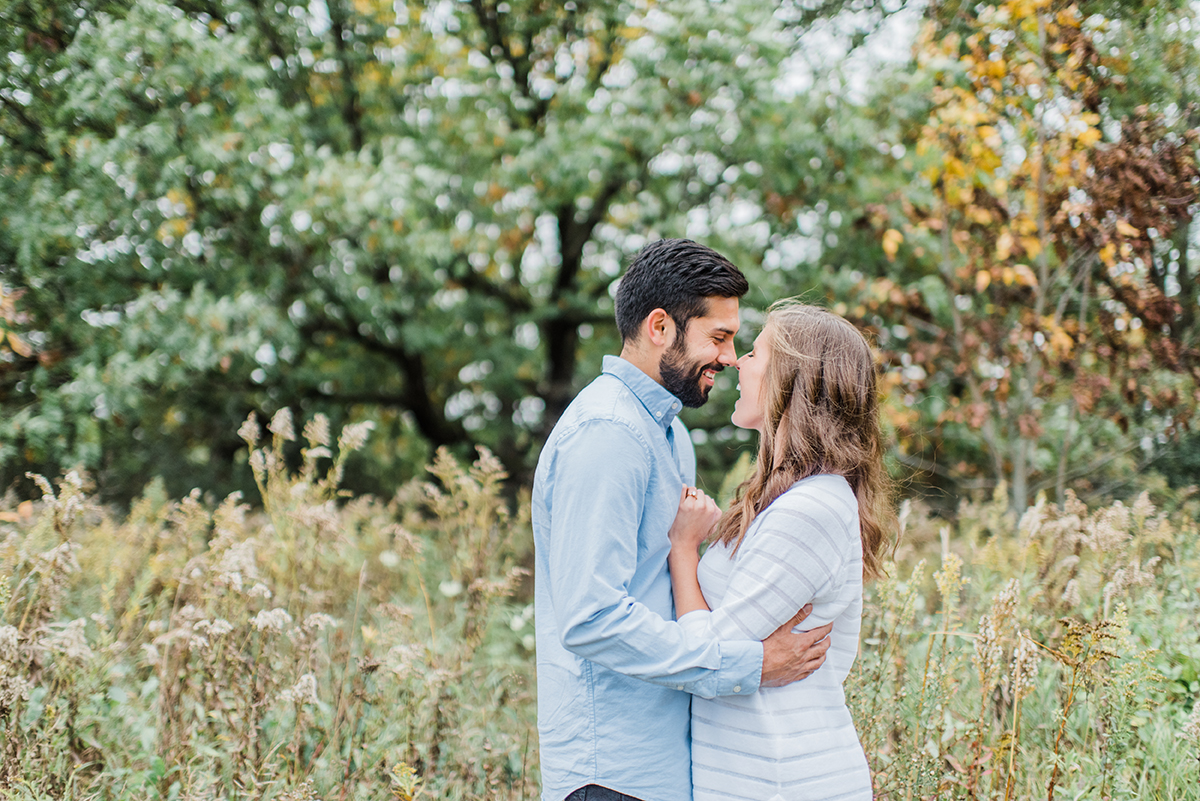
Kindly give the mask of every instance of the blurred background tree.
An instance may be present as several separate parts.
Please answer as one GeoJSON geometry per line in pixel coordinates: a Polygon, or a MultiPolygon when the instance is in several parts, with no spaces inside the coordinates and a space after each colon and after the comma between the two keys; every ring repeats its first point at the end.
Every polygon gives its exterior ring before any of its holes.
{"type": "MultiPolygon", "coordinates": [[[[399,0],[50,2],[0,1],[0,285],[0,484],[82,463],[109,499],[132,498],[152,475],[163,476],[171,493],[248,486],[250,473],[235,430],[248,411],[326,412],[338,423],[371,418],[382,430],[347,477],[351,489],[388,492],[427,461],[434,446],[488,445],[523,483],[543,437],[574,393],[598,372],[601,354],[617,351],[610,293],[629,257],[651,238],[686,235],[724,251],[750,274],[746,338],[769,300],[802,293],[872,328],[886,360],[895,455],[920,484],[952,495],[1005,480],[1019,497],[1085,475],[1096,490],[1167,448],[1194,406],[1194,111],[1196,60],[1190,5],[1105,2],[903,6],[900,2],[403,2],[399,0]],[[1063,156],[1066,173],[1038,170],[1063,156]]],[[[706,483],[713,489],[746,443],[728,423],[735,377],[724,374],[711,404],[689,413],[706,483]]]]}

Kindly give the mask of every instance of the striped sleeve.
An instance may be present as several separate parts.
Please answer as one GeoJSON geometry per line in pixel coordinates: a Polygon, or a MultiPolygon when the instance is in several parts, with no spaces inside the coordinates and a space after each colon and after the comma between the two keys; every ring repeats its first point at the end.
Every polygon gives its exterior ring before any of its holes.
{"type": "MultiPolygon", "coordinates": [[[[722,603],[710,612],[699,610],[686,614],[679,620],[689,637],[715,637],[720,640],[764,640],[809,602],[834,601],[846,579],[846,568],[854,558],[853,545],[859,537],[856,500],[844,478],[833,476],[819,476],[801,483],[770,504],[740,547],[722,603]]],[[[842,610],[827,610],[832,619],[842,610]]]]}

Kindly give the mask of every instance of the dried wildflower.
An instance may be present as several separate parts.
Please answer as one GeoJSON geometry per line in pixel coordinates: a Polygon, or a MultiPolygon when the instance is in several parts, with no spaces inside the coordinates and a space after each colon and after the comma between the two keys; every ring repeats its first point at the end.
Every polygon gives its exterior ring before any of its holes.
{"type": "Polygon", "coordinates": [[[44,499],[50,502],[57,500],[56,495],[50,482],[43,475],[27,472],[25,476],[33,481],[42,493],[44,499]]]}
{"type": "Polygon", "coordinates": [[[327,447],[321,446],[306,449],[305,458],[311,461],[321,458],[332,458],[332,453],[327,447]]]}
{"type": "Polygon", "coordinates": [[[1013,622],[1019,591],[1019,582],[1015,579],[1011,579],[993,601],[989,611],[980,619],[977,639],[974,646],[973,662],[979,674],[981,685],[987,687],[993,683],[1002,665],[1004,645],[1013,622]]]}
{"type": "Polygon", "coordinates": [[[256,414],[252,411],[239,428],[237,432],[238,436],[252,449],[256,447],[261,436],[261,428],[258,423],[256,414]]]}
{"type": "Polygon", "coordinates": [[[946,617],[948,626],[952,619],[957,620],[957,609],[959,598],[959,591],[966,582],[962,576],[962,559],[956,554],[947,551],[943,556],[942,568],[935,573],[934,579],[942,598],[943,608],[946,617]]]}
{"type": "Polygon", "coordinates": [[[249,463],[254,474],[261,479],[266,469],[267,464],[265,455],[262,450],[255,450],[250,454],[249,463]]]}
{"type": "Polygon", "coordinates": [[[254,544],[252,540],[247,540],[230,546],[223,554],[215,567],[217,584],[229,587],[236,592],[242,592],[244,582],[253,581],[258,578],[257,567],[254,550],[254,544]]]}
{"type": "Polygon", "coordinates": [[[147,665],[155,665],[159,662],[161,654],[157,646],[151,643],[145,643],[140,646],[147,665]]]}
{"type": "Polygon", "coordinates": [[[447,598],[454,598],[461,594],[464,588],[461,582],[453,579],[449,579],[440,583],[438,588],[440,593],[447,598]]]}
{"type": "Polygon", "coordinates": [[[19,631],[13,626],[10,625],[0,626],[0,664],[11,664],[17,661],[19,654],[19,631]]]}
{"type": "Polygon", "coordinates": [[[345,426],[342,430],[338,444],[339,451],[355,451],[361,449],[365,443],[369,433],[376,425],[370,421],[365,421],[345,426]]]}
{"type": "Polygon", "coordinates": [[[85,630],[87,620],[80,618],[66,624],[61,631],[46,638],[41,641],[40,646],[74,660],[83,661],[92,657],[93,652],[87,642],[85,630]]]}
{"type": "Polygon", "coordinates": [[[418,660],[418,651],[411,645],[404,644],[392,647],[385,658],[385,666],[398,678],[403,678],[414,670],[415,664],[418,660]]]}
{"type": "Polygon", "coordinates": [[[37,556],[37,570],[43,577],[54,579],[78,572],[80,568],[76,555],[80,545],[70,542],[65,542],[37,556]]]}
{"type": "Polygon", "coordinates": [[[258,582],[249,589],[247,593],[248,596],[254,598],[261,598],[265,600],[271,599],[273,595],[272,591],[264,584],[262,582],[258,582]]]}
{"type": "Polygon", "coordinates": [[[305,629],[311,631],[322,631],[326,628],[334,628],[338,626],[339,622],[329,615],[322,613],[314,613],[307,616],[302,624],[305,629]]]}
{"type": "Polygon", "coordinates": [[[1065,586],[1061,597],[1062,603],[1068,606],[1076,606],[1080,604],[1081,598],[1078,581],[1072,578],[1065,586]]]}
{"type": "Polygon", "coordinates": [[[289,613],[280,607],[260,612],[250,621],[256,630],[277,633],[281,632],[293,622],[289,613]]]}
{"type": "Polygon", "coordinates": [[[1074,516],[1080,519],[1086,518],[1088,512],[1086,504],[1079,500],[1075,492],[1071,489],[1066,489],[1064,494],[1063,509],[1064,516],[1074,516]]]}
{"type": "Polygon", "coordinates": [[[316,704],[318,700],[316,678],[310,673],[306,673],[290,688],[284,690],[279,694],[282,701],[299,705],[316,704]]]}
{"type": "Polygon", "coordinates": [[[1018,527],[1026,542],[1034,540],[1040,532],[1046,516],[1046,506],[1044,496],[1033,506],[1028,508],[1022,516],[1018,527]]]}
{"type": "Polygon", "coordinates": [[[1120,552],[1130,538],[1130,510],[1117,500],[1111,507],[1100,510],[1085,526],[1088,535],[1087,542],[1090,547],[1099,553],[1120,552]]]}
{"type": "Polygon", "coordinates": [[[229,545],[233,540],[237,532],[244,530],[248,506],[240,502],[243,494],[239,491],[235,491],[226,497],[216,511],[213,517],[214,526],[216,535],[210,545],[211,550],[216,551],[229,545]]]}
{"type": "Polygon", "coordinates": [[[234,627],[230,622],[224,619],[219,618],[211,620],[201,620],[194,623],[192,627],[194,631],[209,635],[214,638],[226,635],[232,631],[234,627]]]}
{"type": "MultiPolygon", "coordinates": [[[[321,531],[334,531],[338,530],[340,523],[339,511],[335,501],[331,500],[323,504],[303,506],[292,513],[292,517],[301,525],[321,531]]],[[[302,484],[297,484],[301,495],[308,489],[302,484]]]]}
{"type": "Polygon", "coordinates": [[[1136,525],[1142,525],[1145,521],[1154,516],[1156,509],[1149,497],[1149,491],[1143,491],[1136,499],[1132,508],[1132,514],[1136,525]]]}
{"type": "Polygon", "coordinates": [[[1183,738],[1191,743],[1200,750],[1200,697],[1194,700],[1192,712],[1190,716],[1184,725],[1181,734],[1183,738]]]}
{"type": "Polygon", "coordinates": [[[1143,570],[1139,558],[1135,558],[1129,565],[1119,568],[1114,572],[1110,581],[1104,586],[1103,595],[1106,606],[1114,597],[1124,594],[1131,588],[1152,586],[1154,582],[1153,568],[1160,561],[1160,557],[1153,557],[1146,564],[1147,569],[1143,570]]]}
{"type": "Polygon", "coordinates": [[[0,672],[0,709],[10,708],[19,701],[28,701],[32,684],[21,675],[10,675],[0,672]]]}
{"type": "Polygon", "coordinates": [[[1022,698],[1034,689],[1038,670],[1039,660],[1038,648],[1027,628],[1020,633],[1014,652],[1010,670],[1010,686],[1012,691],[1017,698],[1022,698]]]}
{"type": "Polygon", "coordinates": [[[294,441],[295,437],[292,414],[288,407],[282,407],[273,416],[268,428],[272,433],[286,441],[294,441]]]}
{"type": "Polygon", "coordinates": [[[318,413],[306,423],[303,430],[303,434],[315,451],[316,446],[329,446],[331,442],[330,435],[330,427],[328,417],[322,413],[318,413]]]}

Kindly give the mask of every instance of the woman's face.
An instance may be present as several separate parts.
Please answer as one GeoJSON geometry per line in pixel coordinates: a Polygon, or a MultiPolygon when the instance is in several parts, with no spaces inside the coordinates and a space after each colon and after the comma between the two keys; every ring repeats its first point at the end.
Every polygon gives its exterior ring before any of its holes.
{"type": "Polygon", "coordinates": [[[744,354],[736,363],[739,374],[740,397],[735,403],[735,409],[731,419],[736,426],[747,429],[761,430],[764,418],[762,390],[770,356],[768,331],[765,327],[755,340],[752,350],[744,354]]]}

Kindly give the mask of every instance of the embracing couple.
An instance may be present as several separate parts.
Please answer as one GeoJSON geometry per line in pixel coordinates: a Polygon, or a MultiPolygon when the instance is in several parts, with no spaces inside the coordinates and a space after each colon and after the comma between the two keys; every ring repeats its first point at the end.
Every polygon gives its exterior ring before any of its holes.
{"type": "Polygon", "coordinates": [[[539,728],[544,801],[682,801],[716,799],[871,799],[871,778],[841,687],[857,654],[864,578],[879,574],[891,514],[887,496],[872,352],[855,327],[831,312],[791,302],[773,305],[751,351],[738,358],[733,345],[739,326],[739,300],[749,288],[743,273],[717,252],[688,240],[662,240],[643,248],[622,278],[616,294],[616,317],[623,343],[620,357],[605,356],[602,375],[581,392],[557,423],[539,459],[533,495],[539,728]],[[729,365],[738,369],[740,394],[731,422],[759,433],[758,462],[725,514],[695,486],[695,454],[678,412],[705,403],[717,373],[729,365]],[[714,534],[714,541],[701,559],[698,546],[714,534]]]}

